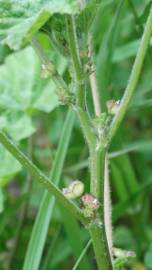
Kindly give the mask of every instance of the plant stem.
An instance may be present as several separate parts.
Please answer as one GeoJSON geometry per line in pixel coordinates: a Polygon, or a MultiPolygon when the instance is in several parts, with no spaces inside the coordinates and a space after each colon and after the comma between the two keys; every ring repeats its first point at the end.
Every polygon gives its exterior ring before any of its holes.
{"type": "Polygon", "coordinates": [[[105,160],[105,156],[106,150],[104,149],[100,149],[90,153],[90,163],[91,181],[91,194],[94,196],[103,204],[103,198],[104,180],[104,174],[105,160]]]}
{"type": "Polygon", "coordinates": [[[91,122],[86,112],[82,109],[78,107],[77,110],[77,112],[80,122],[83,133],[88,145],[90,152],[90,153],[95,151],[96,143],[96,139],[95,134],[94,134],[91,126],[91,122]]]}
{"type": "MultiPolygon", "coordinates": [[[[47,64],[51,63],[51,62],[45,52],[43,48],[36,38],[32,38],[31,42],[31,46],[32,46],[36,53],[39,57],[42,63],[43,64],[47,65],[47,64]]],[[[62,89],[67,89],[67,86],[64,80],[60,74],[59,74],[57,69],[56,69],[54,64],[52,63],[54,67],[55,71],[55,75],[51,74],[51,71],[50,74],[51,78],[59,89],[62,88],[60,89],[64,88],[62,89]]]]}
{"type": "Polygon", "coordinates": [[[81,108],[85,107],[84,106],[84,96],[85,92],[84,81],[84,76],[82,67],[80,57],[77,39],[75,21],[74,16],[69,16],[67,22],[67,24],[69,39],[70,52],[71,52],[72,59],[75,75],[77,89],[76,94],[76,98],[77,106],[81,108]]]}
{"type": "Polygon", "coordinates": [[[98,267],[99,270],[111,270],[112,268],[110,253],[109,249],[108,244],[105,225],[105,215],[104,211],[105,207],[104,189],[105,181],[104,177],[105,167],[106,150],[102,149],[102,151],[100,150],[99,152],[95,152],[93,156],[91,153],[91,169],[90,167],[91,173],[91,179],[92,177],[91,184],[92,182],[91,193],[96,197],[97,197],[101,204],[101,206],[98,213],[99,217],[99,224],[94,223],[90,228],[90,233],[92,240],[96,258],[97,263],[98,267]]]}
{"type": "MultiPolygon", "coordinates": [[[[86,138],[90,153],[90,160],[91,182],[91,192],[95,197],[99,199],[100,202],[103,201],[104,189],[103,191],[104,181],[103,174],[104,176],[104,171],[105,151],[102,149],[97,150],[96,147],[97,139],[96,141],[96,136],[92,129],[91,122],[83,108],[84,104],[84,82],[82,76],[83,76],[82,67],[80,60],[79,53],[74,17],[70,17],[68,21],[68,25],[69,45],[75,73],[76,83],[76,95],[77,97],[76,108],[84,136],[86,138]]],[[[95,254],[98,267],[99,270],[111,270],[112,268],[107,242],[106,235],[104,227],[104,212],[103,207],[100,207],[99,220],[99,224],[93,223],[89,229],[91,237],[93,244],[95,254]]]]}
{"type": "Polygon", "coordinates": [[[120,107],[114,118],[112,122],[109,130],[108,137],[109,143],[113,137],[118,129],[120,124],[121,123],[123,119],[127,109],[130,101],[135,90],[139,77],[142,67],[145,56],[150,39],[152,31],[152,8],[151,10],[146,23],[145,28],[141,42],[136,57],[132,70],[128,84],[121,102],[120,107]]]}
{"type": "Polygon", "coordinates": [[[92,63],[92,67],[93,71],[90,75],[90,82],[92,94],[93,99],[94,109],[96,116],[100,116],[101,112],[101,107],[99,93],[97,83],[95,68],[95,65],[93,59],[93,55],[92,44],[91,35],[89,32],[88,36],[88,40],[89,56],[90,60],[91,58],[92,63]]]}
{"type": "MultiPolygon", "coordinates": [[[[133,14],[134,18],[134,20],[135,22],[138,27],[138,29],[136,29],[137,32],[140,36],[144,29],[142,22],[140,20],[134,4],[132,0],[128,0],[128,4],[133,14]]],[[[148,57],[149,55],[148,60],[148,61],[151,65],[152,64],[152,60],[151,57],[152,53],[152,49],[149,45],[148,52],[148,57]]]]}
{"type": "MultiPolygon", "coordinates": [[[[101,225],[94,224],[90,229],[90,234],[92,241],[94,250],[97,263],[98,269],[101,270],[112,270],[112,266],[110,258],[110,255],[108,250],[108,246],[106,236],[105,227],[103,222],[101,225]]],[[[102,220],[104,220],[104,217],[102,217],[102,220]]]]}
{"type": "Polygon", "coordinates": [[[88,144],[89,148],[90,152],[91,151],[95,148],[96,142],[96,138],[90,126],[91,125],[90,120],[87,114],[84,110],[84,101],[85,91],[84,76],[79,54],[79,49],[77,39],[75,21],[73,16],[69,16],[67,21],[67,25],[69,42],[70,51],[72,59],[74,71],[75,73],[76,93],[76,108],[77,112],[80,122],[83,132],[88,144]]]}
{"type": "MultiPolygon", "coordinates": [[[[112,224],[111,219],[112,221],[111,213],[111,209],[110,186],[109,180],[108,163],[108,156],[105,149],[104,149],[98,153],[99,159],[99,165],[97,159],[95,162],[97,169],[95,171],[92,167],[92,170],[91,170],[94,174],[94,171],[99,172],[99,176],[95,177],[93,174],[92,179],[96,179],[97,179],[97,183],[96,183],[92,180],[92,185],[91,189],[94,193],[94,187],[98,188],[97,189],[97,195],[100,201],[103,206],[102,212],[104,222],[105,230],[106,235],[103,237],[105,237],[108,244],[109,252],[112,260],[112,224]],[[101,174],[100,176],[100,172],[102,172],[101,174]],[[102,155],[101,157],[99,156],[102,155]]],[[[96,78],[95,65],[93,61],[93,56],[92,43],[91,36],[89,33],[88,38],[89,52],[89,56],[92,60],[93,64],[93,72],[90,76],[90,81],[92,93],[94,107],[94,111],[95,111],[97,117],[100,116],[101,112],[101,105],[99,99],[99,95],[96,78]]],[[[93,154],[91,157],[93,158],[93,154]]]]}
{"type": "Polygon", "coordinates": [[[88,225],[88,220],[84,217],[83,213],[72,201],[68,200],[58,188],[51,182],[49,178],[42,173],[42,171],[41,171],[25,156],[23,152],[21,152],[17,146],[1,131],[0,134],[0,141],[7,150],[33,175],[35,180],[36,180],[41,184],[42,184],[45,189],[47,189],[48,192],[55,196],[55,197],[58,201],[60,203],[66,208],[79,220],[84,224],[88,225]]]}

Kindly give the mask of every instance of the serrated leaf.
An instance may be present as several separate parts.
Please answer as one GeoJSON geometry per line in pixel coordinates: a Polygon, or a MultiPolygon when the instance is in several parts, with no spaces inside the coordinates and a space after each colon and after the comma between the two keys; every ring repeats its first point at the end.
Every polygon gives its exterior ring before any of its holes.
{"type": "MultiPolygon", "coordinates": [[[[55,87],[53,83],[50,79],[44,80],[41,78],[40,63],[34,51],[31,47],[27,47],[27,48],[21,51],[11,55],[6,58],[5,64],[0,67],[0,109],[8,109],[12,111],[27,111],[33,109],[35,109],[35,105],[34,105],[41,96],[45,95],[45,92],[47,92],[47,101],[44,102],[50,103],[50,108],[46,109],[50,112],[54,107],[51,100],[55,100],[53,95],[57,96],[53,90],[55,87]],[[50,86],[50,95],[49,97],[48,89],[50,86]]],[[[59,104],[55,103],[55,105],[56,106],[59,104]]],[[[39,109],[38,105],[36,109],[39,109]]]]}
{"type": "Polygon", "coordinates": [[[19,52],[6,57],[5,64],[0,67],[0,108],[5,109],[9,109],[17,111],[25,111],[30,105],[32,97],[32,91],[34,88],[36,81],[36,75],[38,75],[38,71],[37,73],[39,63],[37,58],[32,48],[29,47],[19,52]]]}
{"type": "Polygon", "coordinates": [[[33,105],[33,108],[47,112],[47,113],[51,111],[59,104],[57,96],[54,94],[56,89],[56,87],[54,83],[52,82],[54,81],[49,81],[49,82],[44,89],[44,90],[41,95],[37,98],[33,105]]]}
{"type": "Polygon", "coordinates": [[[75,0],[40,0],[36,1],[30,0],[31,1],[23,0],[24,1],[13,0],[7,1],[1,0],[0,3],[1,8],[0,9],[0,23],[1,27],[0,34],[1,44],[7,44],[11,49],[17,50],[21,47],[28,43],[28,42],[32,37],[46,22],[50,17],[52,15],[56,13],[61,13],[61,14],[65,13],[70,14],[77,13],[79,8],[78,7],[78,2],[75,0]]]}
{"type": "Polygon", "coordinates": [[[5,129],[9,134],[11,137],[18,141],[28,137],[32,135],[35,131],[35,128],[30,117],[28,115],[24,114],[20,115],[19,113],[12,113],[8,118],[6,122],[6,126],[5,129]]]}
{"type": "Polygon", "coordinates": [[[5,64],[0,67],[0,110],[2,111],[0,117],[0,127],[6,130],[15,140],[20,140],[28,137],[35,131],[29,112],[32,116],[32,112],[36,110],[40,110],[48,113],[54,109],[59,103],[55,92],[56,86],[50,78],[44,80],[41,78],[40,63],[34,51],[31,47],[27,47],[27,48],[21,51],[11,55],[6,58],[5,64]]]}

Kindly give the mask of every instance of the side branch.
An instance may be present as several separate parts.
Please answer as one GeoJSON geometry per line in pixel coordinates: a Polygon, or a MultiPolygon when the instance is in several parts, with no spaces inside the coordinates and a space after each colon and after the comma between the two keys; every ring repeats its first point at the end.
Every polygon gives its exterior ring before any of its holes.
{"type": "Polygon", "coordinates": [[[131,99],[136,87],[142,67],[150,39],[152,31],[152,8],[149,15],[149,16],[147,20],[145,28],[138,52],[133,66],[129,81],[123,97],[121,102],[120,107],[111,124],[109,131],[108,138],[109,142],[111,141],[123,119],[126,112],[131,99]]]}
{"type": "Polygon", "coordinates": [[[88,224],[88,220],[84,217],[83,212],[71,201],[66,198],[63,194],[49,179],[49,178],[42,173],[19,149],[1,130],[0,132],[0,142],[23,166],[24,167],[33,175],[35,180],[42,184],[45,189],[51,194],[54,195],[58,202],[60,203],[68,210],[79,220],[84,224],[86,225],[88,224]]]}

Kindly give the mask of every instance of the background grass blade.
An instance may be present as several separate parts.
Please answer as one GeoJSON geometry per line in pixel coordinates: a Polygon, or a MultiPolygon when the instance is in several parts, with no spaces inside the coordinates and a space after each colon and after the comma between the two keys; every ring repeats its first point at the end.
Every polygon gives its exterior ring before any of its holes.
{"type": "MultiPolygon", "coordinates": [[[[55,199],[47,192],[45,192],[43,197],[42,200],[40,207],[33,229],[30,240],[25,258],[23,269],[24,270],[37,270],[39,267],[46,238],[48,230],[49,225],[51,218],[54,206],[55,199]]],[[[58,185],[62,171],[63,166],[70,139],[71,134],[75,118],[75,113],[70,110],[69,109],[66,119],[62,132],[62,134],[58,148],[53,166],[51,170],[50,179],[53,180],[55,179],[55,184],[58,185]]]]}
{"type": "MultiPolygon", "coordinates": [[[[74,256],[77,259],[81,253],[83,249],[83,244],[84,240],[82,237],[82,233],[84,233],[84,229],[83,228],[83,232],[80,228],[77,221],[73,217],[66,209],[62,208],[60,208],[61,215],[64,226],[68,240],[68,241],[72,248],[74,256]]],[[[79,262],[79,266],[78,269],[83,270],[85,269],[90,270],[91,268],[87,256],[83,256],[83,258],[81,258],[81,262],[79,262]]]]}
{"type": "Polygon", "coordinates": [[[80,263],[87,251],[90,246],[92,241],[90,239],[87,244],[80,255],[73,268],[71,269],[74,270],[78,269],[78,267],[80,263]]]}

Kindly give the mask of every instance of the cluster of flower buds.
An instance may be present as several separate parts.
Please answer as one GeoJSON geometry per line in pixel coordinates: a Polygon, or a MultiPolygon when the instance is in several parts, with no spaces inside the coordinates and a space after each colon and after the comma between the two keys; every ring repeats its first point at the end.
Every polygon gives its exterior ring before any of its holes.
{"type": "Polygon", "coordinates": [[[83,194],[84,190],[84,185],[81,181],[77,180],[73,181],[67,188],[63,188],[63,190],[62,191],[65,196],[69,199],[74,199],[79,197],[83,194]]]}
{"type": "Polygon", "coordinates": [[[115,115],[117,112],[120,105],[120,100],[114,101],[116,100],[109,100],[108,102],[107,100],[106,106],[107,104],[108,113],[112,115],[115,115]]]}
{"type": "Polygon", "coordinates": [[[61,87],[58,89],[56,89],[56,94],[57,92],[58,99],[61,105],[71,104],[74,103],[74,95],[71,95],[73,94],[69,92],[67,88],[61,88],[61,87]]]}
{"type": "Polygon", "coordinates": [[[42,64],[41,67],[41,76],[43,79],[47,79],[49,76],[57,74],[56,73],[56,69],[53,63],[51,62],[47,62],[49,63],[42,64]]]}
{"type": "Polygon", "coordinates": [[[81,199],[84,206],[84,213],[86,217],[93,217],[95,212],[100,206],[100,202],[92,195],[88,193],[87,193],[83,195],[81,199]]]}
{"type": "Polygon", "coordinates": [[[83,195],[81,199],[83,203],[83,205],[88,207],[94,209],[94,210],[99,208],[100,206],[100,205],[99,201],[95,197],[88,193],[87,193],[83,195]]]}

